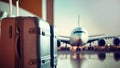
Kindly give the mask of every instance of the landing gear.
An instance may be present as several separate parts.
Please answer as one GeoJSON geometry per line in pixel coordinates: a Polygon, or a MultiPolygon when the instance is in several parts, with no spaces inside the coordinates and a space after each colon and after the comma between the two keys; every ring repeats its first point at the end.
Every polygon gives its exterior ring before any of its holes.
{"type": "Polygon", "coordinates": [[[76,51],[80,51],[82,50],[78,47],[77,46],[76,51]]]}
{"type": "Polygon", "coordinates": [[[80,41],[77,45],[76,51],[81,51],[80,44],[81,46],[80,41]]]}
{"type": "Polygon", "coordinates": [[[95,48],[92,47],[92,43],[90,41],[90,46],[89,44],[88,50],[93,50],[95,48]]]}

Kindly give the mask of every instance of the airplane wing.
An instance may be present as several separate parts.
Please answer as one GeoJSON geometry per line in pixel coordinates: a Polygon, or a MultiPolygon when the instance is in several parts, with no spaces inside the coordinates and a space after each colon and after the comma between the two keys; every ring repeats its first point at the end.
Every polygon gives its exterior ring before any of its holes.
{"type": "Polygon", "coordinates": [[[120,37],[120,35],[117,35],[113,36],[109,36],[97,37],[90,37],[87,43],[89,43],[103,39],[110,39],[120,37]]]}
{"type": "MultiPolygon", "coordinates": [[[[89,38],[87,43],[89,43],[103,39],[109,39],[116,38],[120,37],[120,35],[110,36],[101,36],[105,34],[100,34],[98,35],[93,35],[89,36],[89,38]],[[100,37],[99,38],[99,36],[100,36],[100,37]]],[[[70,44],[70,37],[68,36],[58,36],[58,40],[59,40],[64,43],[69,44],[70,44]]]]}
{"type": "MultiPolygon", "coordinates": [[[[58,38],[58,40],[67,44],[70,44],[70,36],[63,36],[59,35],[58,38]]],[[[95,35],[91,35],[88,37],[93,37],[102,36],[106,34],[97,34],[95,35]]],[[[93,39],[90,39],[89,43],[90,42],[97,40],[97,38],[93,39]]]]}
{"type": "Polygon", "coordinates": [[[97,34],[93,35],[88,36],[90,37],[96,37],[106,35],[104,34],[97,34]]]}
{"type": "Polygon", "coordinates": [[[63,42],[67,44],[70,44],[70,37],[68,36],[59,36],[57,37],[60,42],[63,42]]]}

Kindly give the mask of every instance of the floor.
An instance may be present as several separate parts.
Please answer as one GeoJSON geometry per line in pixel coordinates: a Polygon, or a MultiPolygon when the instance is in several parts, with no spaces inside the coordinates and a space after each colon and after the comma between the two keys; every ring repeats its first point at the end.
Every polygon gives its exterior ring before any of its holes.
{"type": "Polygon", "coordinates": [[[90,51],[82,52],[78,52],[64,51],[58,51],[58,63],[57,68],[120,68],[120,52],[96,52],[92,51],[94,52],[90,51]]]}

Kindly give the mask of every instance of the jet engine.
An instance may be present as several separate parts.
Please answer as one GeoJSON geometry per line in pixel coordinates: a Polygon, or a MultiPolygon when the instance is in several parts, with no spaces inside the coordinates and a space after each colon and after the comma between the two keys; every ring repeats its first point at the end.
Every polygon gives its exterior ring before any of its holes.
{"type": "Polygon", "coordinates": [[[113,39],[113,43],[116,47],[117,46],[120,44],[120,39],[116,37],[116,38],[113,39]]]}
{"type": "Polygon", "coordinates": [[[99,47],[100,46],[104,46],[106,43],[104,39],[100,39],[98,42],[99,47]]]}

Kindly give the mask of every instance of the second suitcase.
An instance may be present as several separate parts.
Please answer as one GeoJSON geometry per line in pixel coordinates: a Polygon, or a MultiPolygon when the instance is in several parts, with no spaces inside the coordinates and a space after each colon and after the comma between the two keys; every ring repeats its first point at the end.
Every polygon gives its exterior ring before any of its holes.
{"type": "Polygon", "coordinates": [[[50,68],[50,28],[49,24],[44,21],[43,21],[38,18],[24,18],[20,17],[15,20],[19,22],[15,25],[18,27],[17,29],[20,35],[18,39],[19,40],[20,38],[20,42],[17,43],[20,43],[20,49],[18,49],[18,52],[20,52],[20,54],[18,53],[21,58],[21,64],[23,64],[19,66],[23,66],[20,68],[32,68],[33,65],[34,67],[34,65],[38,67],[39,68],[50,68]],[[21,50],[22,49],[24,50],[21,50]]]}

